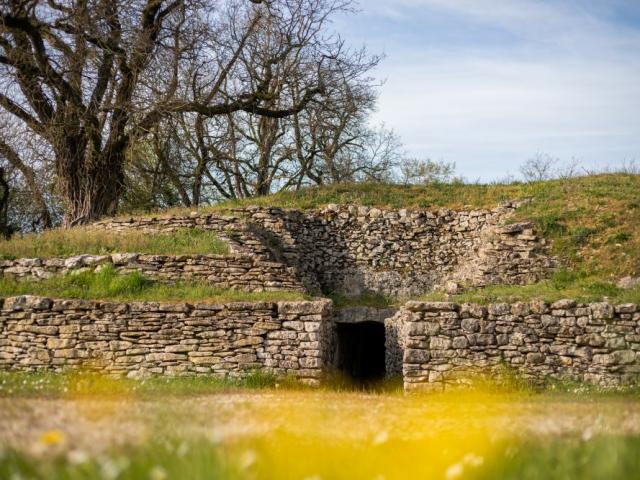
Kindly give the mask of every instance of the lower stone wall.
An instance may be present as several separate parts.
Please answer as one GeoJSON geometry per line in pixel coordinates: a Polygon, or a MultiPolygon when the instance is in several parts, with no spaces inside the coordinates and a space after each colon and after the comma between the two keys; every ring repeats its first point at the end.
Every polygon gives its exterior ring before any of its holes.
{"type": "Polygon", "coordinates": [[[331,302],[326,300],[314,301],[266,303],[232,303],[217,305],[164,304],[148,302],[116,303],[76,300],[64,300],[30,296],[0,299],[0,368],[32,371],[41,369],[57,371],[74,367],[98,369],[107,373],[134,377],[149,374],[211,374],[219,376],[240,376],[251,370],[269,371],[279,375],[292,375],[308,383],[317,384],[325,366],[328,347],[325,343],[327,326],[331,318],[331,302]]]}
{"type": "Polygon", "coordinates": [[[640,310],[636,304],[611,305],[607,303],[580,304],[569,299],[549,304],[542,302],[487,305],[410,301],[397,312],[364,308],[346,309],[334,315],[331,300],[218,304],[169,304],[150,302],[119,303],[20,296],[0,300],[0,368],[33,371],[42,369],[56,371],[72,368],[97,369],[110,374],[134,377],[150,374],[240,376],[254,370],[294,376],[312,384],[318,384],[324,372],[334,367],[336,324],[362,321],[384,323],[386,335],[386,374],[390,376],[402,373],[406,391],[438,388],[470,382],[474,374],[498,374],[512,371],[535,383],[542,383],[549,378],[570,379],[606,386],[636,384],[640,378],[640,310]]]}
{"type": "Polygon", "coordinates": [[[163,282],[170,283],[197,280],[205,281],[215,287],[222,288],[229,288],[246,291],[265,291],[282,290],[305,291],[303,284],[297,279],[295,269],[281,263],[263,260],[255,256],[243,254],[221,255],[148,255],[132,253],[123,253],[108,255],[83,255],[65,258],[0,260],[0,275],[21,279],[40,279],[62,274],[97,268],[111,263],[119,273],[127,273],[139,271],[148,277],[163,282]]]}
{"type": "Polygon", "coordinates": [[[605,303],[581,304],[571,300],[561,300],[550,305],[542,302],[482,305],[439,302],[408,302],[398,315],[397,321],[403,323],[403,371],[405,390],[413,390],[437,388],[468,381],[471,373],[495,373],[510,369],[538,384],[549,378],[570,379],[606,386],[617,386],[637,383],[640,371],[640,312],[635,304],[612,305],[605,303]]]}

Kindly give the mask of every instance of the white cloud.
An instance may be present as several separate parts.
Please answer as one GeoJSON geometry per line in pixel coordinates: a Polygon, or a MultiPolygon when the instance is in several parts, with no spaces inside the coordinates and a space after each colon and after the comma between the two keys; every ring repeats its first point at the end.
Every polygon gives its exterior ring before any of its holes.
{"type": "Polygon", "coordinates": [[[640,66],[640,33],[633,28],[609,22],[606,4],[598,10],[574,7],[570,4],[520,0],[401,0],[392,4],[375,0],[364,7],[370,18],[394,18],[394,24],[402,25],[408,18],[445,11],[449,22],[471,22],[479,31],[477,40],[451,46],[426,32],[403,32],[403,42],[370,36],[374,44],[384,41],[388,57],[380,73],[388,80],[382,90],[378,118],[399,132],[412,153],[457,162],[460,171],[470,177],[481,176],[486,179],[517,171],[517,165],[539,150],[566,158],[577,157],[588,163],[604,165],[640,157],[640,66]],[[485,44],[482,31],[483,26],[499,29],[517,37],[518,43],[506,45],[485,44]]]}

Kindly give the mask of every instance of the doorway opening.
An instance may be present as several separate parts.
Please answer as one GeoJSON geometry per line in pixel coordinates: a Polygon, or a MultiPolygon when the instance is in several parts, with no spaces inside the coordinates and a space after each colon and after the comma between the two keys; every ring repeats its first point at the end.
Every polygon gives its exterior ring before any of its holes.
{"type": "Polygon", "coordinates": [[[357,384],[366,385],[383,379],[385,375],[385,328],[383,323],[371,321],[354,323],[336,323],[337,340],[336,365],[339,370],[357,384]]]}

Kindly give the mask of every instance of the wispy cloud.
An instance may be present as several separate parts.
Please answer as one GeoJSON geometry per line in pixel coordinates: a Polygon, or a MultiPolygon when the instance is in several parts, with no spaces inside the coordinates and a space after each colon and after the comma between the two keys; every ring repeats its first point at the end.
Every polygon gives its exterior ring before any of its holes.
{"type": "Polygon", "coordinates": [[[365,41],[375,49],[384,49],[389,56],[379,73],[388,79],[382,91],[377,118],[399,131],[412,154],[456,161],[462,174],[486,179],[517,171],[518,164],[539,150],[565,158],[578,157],[590,164],[612,164],[640,156],[640,27],[634,19],[640,17],[640,7],[629,7],[629,2],[587,2],[516,0],[404,0],[389,2],[374,0],[367,3],[358,21],[350,24],[352,39],[365,41]]]}

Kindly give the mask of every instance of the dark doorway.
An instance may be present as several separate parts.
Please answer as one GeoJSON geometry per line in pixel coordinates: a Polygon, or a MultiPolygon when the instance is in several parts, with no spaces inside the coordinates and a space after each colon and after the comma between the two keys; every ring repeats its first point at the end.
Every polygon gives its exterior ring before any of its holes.
{"type": "Polygon", "coordinates": [[[368,321],[356,323],[336,323],[337,341],[336,364],[337,368],[357,383],[368,384],[383,379],[385,372],[385,331],[384,324],[377,322],[368,321]]]}

